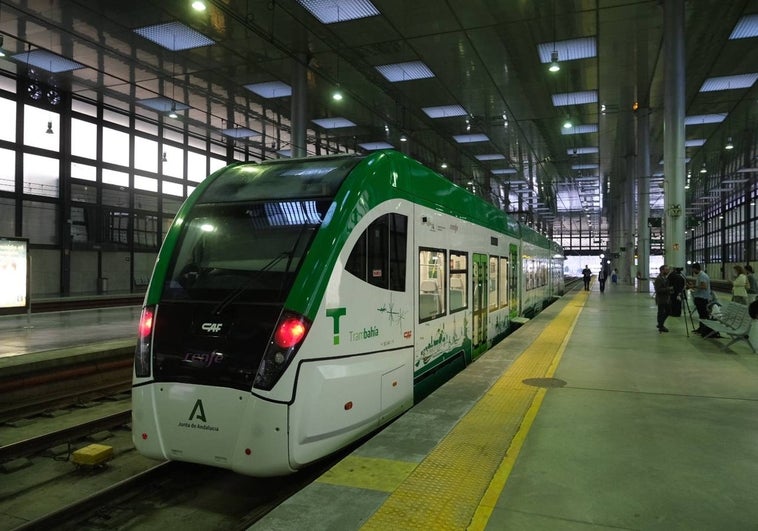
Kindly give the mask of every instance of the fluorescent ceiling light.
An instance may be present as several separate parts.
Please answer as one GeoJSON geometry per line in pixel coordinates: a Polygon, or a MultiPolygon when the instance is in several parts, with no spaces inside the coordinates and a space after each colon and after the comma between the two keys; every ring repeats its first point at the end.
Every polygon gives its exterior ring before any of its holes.
{"type": "Polygon", "coordinates": [[[752,168],[748,167],[750,168],[744,168],[737,170],[737,173],[747,173],[758,172],[758,168],[752,168]]]}
{"type": "Polygon", "coordinates": [[[706,79],[700,89],[700,92],[718,91],[736,89],[743,89],[752,87],[758,77],[758,73],[747,73],[749,74],[744,74],[728,76],[714,77],[706,79]]]}
{"type": "Polygon", "coordinates": [[[734,39],[749,38],[758,36],[758,14],[752,14],[741,17],[735,26],[729,38],[733,40],[734,39]]]}
{"type": "Polygon", "coordinates": [[[557,50],[560,62],[595,57],[597,54],[595,37],[580,38],[561,41],[542,43],[537,45],[540,62],[544,64],[552,62],[552,52],[557,50]]]}
{"type": "Polygon", "coordinates": [[[722,181],[722,184],[739,184],[744,183],[749,181],[749,179],[728,179],[722,181]]]}
{"type": "Polygon", "coordinates": [[[450,117],[463,116],[468,114],[462,106],[458,105],[449,105],[445,106],[426,107],[421,109],[431,118],[441,118],[450,117]]]}
{"type": "Polygon", "coordinates": [[[270,99],[273,98],[287,97],[291,96],[292,92],[291,86],[279,81],[270,81],[272,82],[267,82],[243,85],[246,89],[264,98],[270,99]]]}
{"type": "Polygon", "coordinates": [[[466,134],[462,135],[454,135],[453,137],[456,142],[461,143],[469,143],[484,142],[489,141],[488,135],[480,134],[466,134]]]}
{"type": "Polygon", "coordinates": [[[376,66],[375,68],[390,82],[398,82],[435,77],[428,67],[421,61],[408,62],[376,66]]]}
{"type": "Polygon", "coordinates": [[[565,135],[578,134],[595,133],[599,130],[597,124],[586,124],[582,125],[575,125],[569,128],[561,128],[561,134],[565,135]]]}
{"type": "Polygon", "coordinates": [[[296,0],[300,5],[307,10],[322,23],[327,24],[375,16],[380,14],[377,8],[368,0],[296,0]]]}
{"type": "Polygon", "coordinates": [[[686,116],[685,119],[685,125],[695,125],[717,123],[721,123],[726,117],[728,113],[720,113],[716,114],[709,114],[686,116]]]}
{"type": "Polygon", "coordinates": [[[261,133],[247,128],[239,127],[234,128],[229,128],[220,130],[221,133],[227,136],[234,138],[247,138],[255,136],[260,136],[261,133]]]}
{"type": "Polygon", "coordinates": [[[360,147],[368,151],[378,150],[385,149],[393,149],[394,146],[386,142],[368,142],[359,144],[360,147]]]}
{"type": "Polygon", "coordinates": [[[690,140],[686,140],[685,143],[685,147],[699,147],[704,145],[706,141],[706,139],[694,139],[690,140]]]}
{"type": "Polygon", "coordinates": [[[483,154],[481,155],[476,155],[475,158],[480,161],[485,161],[502,160],[506,159],[505,155],[501,154],[483,154]]]}
{"type": "Polygon", "coordinates": [[[22,62],[52,73],[59,73],[84,68],[84,65],[72,60],[45,50],[35,50],[16,54],[11,57],[18,62],[22,62]]]}
{"type": "Polygon", "coordinates": [[[572,169],[575,170],[596,169],[599,168],[599,164],[591,163],[589,164],[576,164],[571,166],[572,169]]]}
{"type": "Polygon", "coordinates": [[[599,147],[581,147],[579,148],[573,148],[567,149],[567,154],[570,155],[594,154],[599,152],[599,147]]]}
{"type": "Polygon", "coordinates": [[[505,168],[501,169],[495,169],[491,170],[491,173],[497,175],[516,174],[517,170],[513,168],[505,168]]]}
{"type": "Polygon", "coordinates": [[[176,21],[167,23],[142,27],[134,30],[135,33],[171,51],[178,51],[207,46],[215,44],[213,40],[180,22],[176,21]]]}
{"type": "Polygon", "coordinates": [[[597,91],[592,90],[590,91],[583,91],[567,93],[554,94],[552,97],[553,105],[557,107],[561,106],[576,105],[595,103],[598,101],[598,96],[597,91]]]}
{"type": "Polygon", "coordinates": [[[153,97],[155,98],[140,99],[136,101],[137,104],[149,108],[158,112],[168,112],[172,110],[181,111],[189,109],[189,106],[171,99],[163,97],[153,97]]]}
{"type": "Polygon", "coordinates": [[[339,128],[352,127],[357,125],[350,120],[340,117],[334,117],[336,118],[331,118],[313,119],[312,122],[316,124],[325,129],[335,129],[339,128]]]}

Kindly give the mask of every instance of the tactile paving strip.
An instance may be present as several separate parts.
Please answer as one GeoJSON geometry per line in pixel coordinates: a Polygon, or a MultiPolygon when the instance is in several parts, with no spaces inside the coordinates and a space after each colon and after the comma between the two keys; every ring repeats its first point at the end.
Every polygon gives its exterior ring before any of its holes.
{"type": "Polygon", "coordinates": [[[562,353],[565,341],[586,301],[587,293],[581,292],[575,296],[472,409],[424,460],[418,465],[361,528],[367,530],[403,529],[408,530],[465,530],[471,523],[478,506],[532,403],[538,394],[546,391],[523,383],[524,379],[551,377],[562,353]]]}

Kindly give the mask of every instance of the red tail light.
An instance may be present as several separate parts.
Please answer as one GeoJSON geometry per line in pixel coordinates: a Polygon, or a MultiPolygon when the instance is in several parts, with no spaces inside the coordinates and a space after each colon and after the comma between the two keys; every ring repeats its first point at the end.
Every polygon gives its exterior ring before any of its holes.
{"type": "Polygon", "coordinates": [[[274,336],[275,342],[280,348],[289,348],[298,344],[306,334],[307,328],[305,324],[301,319],[294,317],[288,317],[279,324],[274,336]]]}
{"type": "Polygon", "coordinates": [[[139,338],[145,338],[149,337],[152,331],[153,323],[154,311],[150,308],[144,308],[141,314],[138,329],[139,338]]]}

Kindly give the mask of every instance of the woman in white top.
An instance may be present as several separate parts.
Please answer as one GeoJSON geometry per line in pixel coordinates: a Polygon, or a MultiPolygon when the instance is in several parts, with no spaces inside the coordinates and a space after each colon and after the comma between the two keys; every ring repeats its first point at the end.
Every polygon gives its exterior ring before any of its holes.
{"type": "Polygon", "coordinates": [[[744,268],[740,265],[735,265],[733,268],[736,276],[733,282],[733,296],[732,301],[747,304],[747,292],[746,288],[747,284],[747,279],[744,268]]]}

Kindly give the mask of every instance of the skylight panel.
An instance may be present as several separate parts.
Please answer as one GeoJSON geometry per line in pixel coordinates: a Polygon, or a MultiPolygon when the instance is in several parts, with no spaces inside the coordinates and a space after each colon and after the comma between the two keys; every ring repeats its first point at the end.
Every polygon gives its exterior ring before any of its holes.
{"type": "Polygon", "coordinates": [[[746,74],[742,74],[729,76],[714,77],[706,79],[700,89],[700,92],[719,91],[726,90],[750,88],[758,78],[758,73],[750,73],[746,74]]]}
{"type": "Polygon", "coordinates": [[[275,98],[287,97],[291,96],[292,92],[291,86],[279,81],[273,81],[269,82],[258,83],[243,85],[246,89],[264,98],[270,99],[275,98]]]}
{"type": "Polygon", "coordinates": [[[296,0],[300,5],[307,10],[323,24],[328,24],[369,17],[379,15],[379,10],[368,0],[296,0]]]}
{"type": "Polygon", "coordinates": [[[587,164],[575,164],[570,167],[574,170],[582,170],[595,169],[599,168],[599,164],[593,163],[589,163],[587,164]]]}
{"type": "Polygon", "coordinates": [[[480,161],[485,161],[502,160],[506,159],[505,155],[501,154],[482,154],[480,155],[476,155],[475,158],[480,161]]]}
{"type": "Polygon", "coordinates": [[[685,119],[685,125],[696,125],[716,123],[721,123],[726,117],[728,113],[720,113],[716,114],[709,114],[686,116],[685,119]]]}
{"type": "Polygon", "coordinates": [[[358,145],[365,150],[370,151],[386,149],[393,149],[394,146],[386,142],[368,142],[366,143],[362,143],[358,145]]]}
{"type": "Polygon", "coordinates": [[[350,120],[340,117],[334,117],[336,118],[331,118],[313,119],[312,122],[316,124],[325,129],[335,129],[339,128],[352,127],[357,125],[350,120]]]}
{"type": "Polygon", "coordinates": [[[70,71],[82,68],[85,66],[72,60],[45,50],[32,50],[34,51],[25,52],[13,55],[12,58],[17,61],[25,63],[51,73],[57,73],[70,71]]]}
{"type": "Polygon", "coordinates": [[[458,105],[447,105],[445,106],[426,107],[421,109],[431,118],[441,118],[463,116],[468,114],[462,106],[458,105]]]}
{"type": "Polygon", "coordinates": [[[596,37],[586,37],[574,39],[538,44],[538,52],[541,63],[546,64],[552,62],[552,52],[557,50],[559,62],[587,58],[591,58],[597,56],[596,41],[596,37]]]}
{"type": "Polygon", "coordinates": [[[178,51],[207,46],[215,44],[215,41],[178,21],[161,24],[148,26],[140,28],[134,29],[135,33],[171,51],[178,51]]]}
{"type": "Polygon", "coordinates": [[[699,147],[704,145],[706,141],[706,139],[693,139],[689,140],[685,140],[685,147],[699,147]]]}
{"type": "Polygon", "coordinates": [[[466,134],[462,135],[454,135],[453,137],[456,142],[461,143],[469,143],[484,142],[489,141],[488,135],[480,134],[466,134]]]}
{"type": "Polygon", "coordinates": [[[591,154],[595,154],[599,152],[599,147],[579,147],[577,148],[571,148],[567,149],[567,155],[578,155],[591,154]]]}
{"type": "Polygon", "coordinates": [[[595,103],[598,101],[598,96],[597,91],[592,90],[590,91],[583,91],[568,93],[554,94],[552,97],[553,105],[557,107],[561,106],[576,105],[595,103]]]}
{"type": "Polygon", "coordinates": [[[569,128],[562,128],[560,132],[564,135],[595,133],[599,130],[597,124],[585,124],[583,125],[576,125],[569,128]]]}
{"type": "Polygon", "coordinates": [[[735,26],[729,38],[732,40],[736,39],[749,38],[758,36],[758,14],[752,14],[741,17],[735,26]]]}
{"type": "Polygon", "coordinates": [[[261,135],[261,133],[255,131],[247,128],[239,127],[234,128],[229,128],[220,130],[221,133],[229,137],[239,139],[243,138],[247,138],[261,135]]]}
{"type": "Polygon", "coordinates": [[[413,61],[411,62],[397,63],[377,66],[375,67],[389,82],[399,82],[420,79],[435,77],[431,70],[421,61],[413,61]]]}

